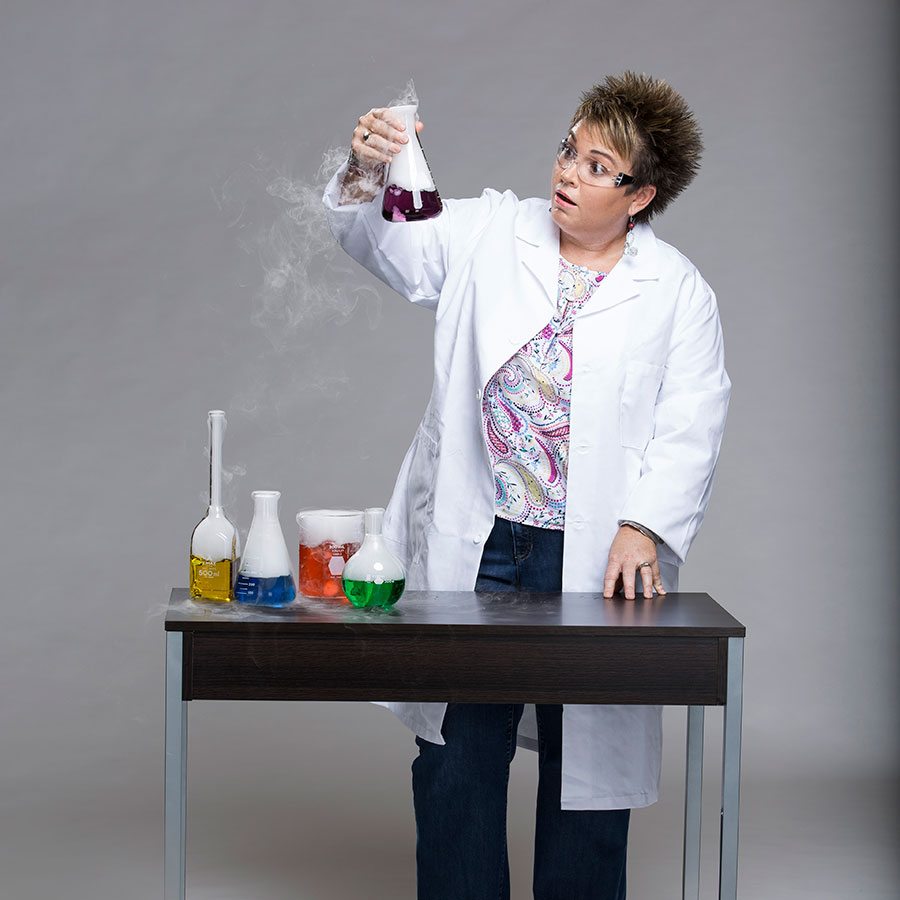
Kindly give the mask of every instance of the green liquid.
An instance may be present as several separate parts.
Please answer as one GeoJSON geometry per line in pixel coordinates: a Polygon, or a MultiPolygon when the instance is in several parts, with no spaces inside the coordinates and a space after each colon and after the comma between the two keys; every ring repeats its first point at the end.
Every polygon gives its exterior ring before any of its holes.
{"type": "Polygon", "coordinates": [[[394,605],[403,593],[405,586],[405,579],[384,582],[380,584],[374,582],[353,580],[343,578],[342,583],[343,591],[351,603],[358,608],[364,608],[379,607],[387,609],[394,605]]]}

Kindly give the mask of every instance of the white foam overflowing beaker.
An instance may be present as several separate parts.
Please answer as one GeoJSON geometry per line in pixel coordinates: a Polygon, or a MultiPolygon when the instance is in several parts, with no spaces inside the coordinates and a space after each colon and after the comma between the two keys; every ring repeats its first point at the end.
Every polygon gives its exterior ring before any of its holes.
{"type": "Polygon", "coordinates": [[[344,598],[341,585],[341,578],[346,561],[359,550],[364,534],[364,513],[360,510],[320,509],[300,511],[296,517],[299,528],[298,569],[298,589],[303,596],[318,598],[344,598]]]}

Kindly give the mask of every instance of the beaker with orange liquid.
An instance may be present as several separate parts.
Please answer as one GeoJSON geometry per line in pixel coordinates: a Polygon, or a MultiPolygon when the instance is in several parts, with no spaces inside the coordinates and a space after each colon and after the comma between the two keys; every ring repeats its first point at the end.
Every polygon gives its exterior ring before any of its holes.
{"type": "Polygon", "coordinates": [[[337,509],[302,510],[296,517],[299,528],[299,549],[298,585],[300,593],[307,597],[314,598],[346,599],[341,584],[342,574],[346,561],[360,549],[365,533],[364,511],[337,509]]]}

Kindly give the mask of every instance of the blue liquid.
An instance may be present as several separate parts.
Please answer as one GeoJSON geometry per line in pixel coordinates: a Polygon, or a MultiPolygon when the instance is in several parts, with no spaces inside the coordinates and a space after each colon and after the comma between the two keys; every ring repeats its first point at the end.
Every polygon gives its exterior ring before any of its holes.
{"type": "Polygon", "coordinates": [[[235,598],[237,602],[251,605],[275,607],[283,607],[289,604],[295,599],[296,591],[291,574],[267,578],[255,577],[239,574],[235,587],[235,598]]]}

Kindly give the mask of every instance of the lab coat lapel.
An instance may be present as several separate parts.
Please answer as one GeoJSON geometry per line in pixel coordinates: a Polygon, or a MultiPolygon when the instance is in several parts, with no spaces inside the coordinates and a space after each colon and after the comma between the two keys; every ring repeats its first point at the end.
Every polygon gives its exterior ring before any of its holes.
{"type": "MultiPolygon", "coordinates": [[[[526,213],[520,213],[516,223],[515,251],[518,257],[518,278],[498,286],[498,292],[506,297],[507,303],[492,305],[482,333],[489,336],[480,346],[478,356],[478,375],[481,390],[504,363],[547,324],[556,312],[558,293],[559,230],[544,207],[536,214],[533,207],[526,213]]],[[[652,229],[646,225],[637,225],[634,231],[638,256],[624,256],[598,289],[579,311],[579,317],[588,316],[611,309],[640,296],[642,281],[658,278],[658,251],[652,229]]],[[[609,323],[612,332],[624,325],[609,323]]]]}
{"type": "Polygon", "coordinates": [[[515,277],[503,276],[496,286],[496,302],[486,307],[479,331],[478,376],[482,389],[503,364],[542,329],[552,319],[557,307],[558,281],[559,233],[546,208],[536,214],[533,206],[529,210],[521,211],[517,219],[513,251],[516,255],[515,277]]]}
{"type": "Polygon", "coordinates": [[[536,279],[545,294],[550,310],[550,318],[556,310],[558,287],[559,231],[548,212],[539,216],[519,217],[516,229],[516,248],[521,265],[525,270],[523,277],[536,279]]]}
{"type": "Polygon", "coordinates": [[[634,230],[634,245],[638,251],[635,256],[624,255],[580,310],[579,316],[587,316],[607,310],[640,296],[643,281],[658,279],[658,250],[655,237],[650,227],[646,225],[637,225],[634,230]]]}

